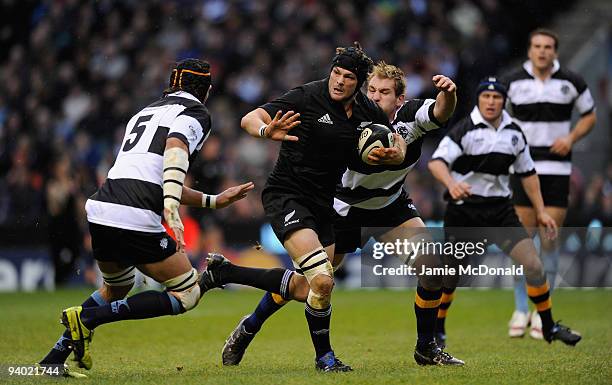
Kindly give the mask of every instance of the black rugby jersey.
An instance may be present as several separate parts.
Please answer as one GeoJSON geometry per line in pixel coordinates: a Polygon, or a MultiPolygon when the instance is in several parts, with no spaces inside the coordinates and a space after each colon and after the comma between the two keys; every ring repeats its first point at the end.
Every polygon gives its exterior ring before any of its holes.
{"type": "Polygon", "coordinates": [[[376,104],[368,99],[362,92],[358,91],[353,107],[351,118],[348,118],[342,104],[331,99],[328,90],[328,78],[298,86],[272,102],[260,106],[273,118],[278,110],[285,112],[292,110],[301,114],[300,118],[301,124],[291,130],[290,134],[300,138],[297,142],[286,141],[282,143],[278,158],[274,168],[267,181],[266,188],[280,189],[296,194],[321,206],[331,208],[336,187],[350,160],[358,159],[357,152],[358,137],[362,128],[373,122],[389,125],[386,115],[376,104]]]}

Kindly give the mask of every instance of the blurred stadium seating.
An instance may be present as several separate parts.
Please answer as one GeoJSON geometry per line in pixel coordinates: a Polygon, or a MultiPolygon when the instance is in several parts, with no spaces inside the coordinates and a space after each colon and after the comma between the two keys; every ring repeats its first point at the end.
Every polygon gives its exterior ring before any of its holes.
{"type": "MultiPolygon", "coordinates": [[[[432,97],[431,76],[440,72],[455,79],[460,89],[460,103],[454,119],[462,117],[471,107],[470,87],[483,75],[494,73],[524,57],[526,36],[534,27],[545,25],[576,2],[568,0],[516,1],[486,0],[286,1],[208,0],[80,2],[76,0],[50,1],[1,1],[0,64],[0,247],[45,248],[70,264],[75,256],[89,256],[84,201],[107,175],[129,116],[161,94],[174,61],[188,57],[202,57],[211,61],[214,87],[208,104],[213,116],[213,132],[192,169],[192,186],[203,191],[218,192],[228,185],[248,180],[256,182],[258,192],[230,208],[218,211],[190,210],[195,233],[190,249],[195,258],[213,247],[239,249],[256,245],[265,219],[258,195],[276,158],[278,144],[249,137],[241,132],[238,121],[246,111],[294,86],[326,75],[334,48],[358,40],[375,60],[382,59],[402,67],[407,75],[409,97],[432,97]]],[[[568,226],[585,226],[595,218],[608,227],[612,213],[612,166],[585,179],[579,169],[574,173],[568,226]]],[[[439,220],[443,212],[440,188],[421,164],[408,178],[409,190],[424,218],[439,220]]],[[[431,142],[422,157],[426,159],[431,154],[431,142]]]]}

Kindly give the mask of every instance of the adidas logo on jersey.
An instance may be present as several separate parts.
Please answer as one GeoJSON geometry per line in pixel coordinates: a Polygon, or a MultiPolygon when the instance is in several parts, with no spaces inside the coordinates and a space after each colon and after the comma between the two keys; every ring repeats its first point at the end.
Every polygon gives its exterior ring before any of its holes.
{"type": "Polygon", "coordinates": [[[318,121],[319,122],[327,124],[333,124],[333,122],[330,117],[329,114],[326,113],[326,114],[319,118],[318,121]]]}

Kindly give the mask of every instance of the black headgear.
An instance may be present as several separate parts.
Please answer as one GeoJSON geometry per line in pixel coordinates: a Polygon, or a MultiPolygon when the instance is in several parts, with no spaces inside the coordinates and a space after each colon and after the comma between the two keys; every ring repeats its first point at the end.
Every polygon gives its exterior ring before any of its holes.
{"type": "Polygon", "coordinates": [[[211,85],[210,63],[199,59],[188,58],[178,62],[172,71],[170,78],[169,87],[166,93],[182,90],[192,94],[202,101],[203,101],[211,85]]]}
{"type": "Polygon", "coordinates": [[[496,77],[490,76],[482,79],[478,85],[476,92],[476,96],[477,100],[481,92],[488,91],[495,91],[500,93],[503,97],[505,102],[507,95],[507,91],[506,86],[499,82],[496,77]]]}
{"type": "Polygon", "coordinates": [[[373,62],[360,47],[358,43],[355,43],[355,46],[347,47],[343,49],[335,55],[332,61],[332,68],[337,66],[352,72],[356,75],[358,83],[356,90],[359,90],[367,78],[367,77],[373,66],[373,62]]]}

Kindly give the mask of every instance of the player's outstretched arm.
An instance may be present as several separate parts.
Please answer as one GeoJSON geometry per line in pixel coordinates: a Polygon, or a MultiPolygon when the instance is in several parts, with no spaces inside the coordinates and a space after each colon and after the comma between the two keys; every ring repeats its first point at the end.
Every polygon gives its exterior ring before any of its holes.
{"type": "Polygon", "coordinates": [[[434,86],[440,91],[437,96],[433,112],[435,118],[442,123],[446,122],[452,115],[455,109],[457,101],[456,94],[456,84],[449,78],[442,75],[435,75],[432,79],[434,86]]]}
{"type": "Polygon", "coordinates": [[[248,182],[237,186],[233,186],[216,195],[211,195],[183,186],[183,191],[181,199],[181,204],[196,207],[219,209],[227,207],[233,203],[246,197],[249,191],[253,190],[255,186],[253,182],[248,182]]]}
{"type": "Polygon", "coordinates": [[[287,134],[290,130],[301,123],[299,120],[300,114],[293,111],[289,111],[285,113],[278,111],[272,120],[269,115],[263,108],[258,108],[245,115],[241,120],[241,127],[252,136],[267,138],[278,141],[297,141],[299,137],[287,134]]]}

